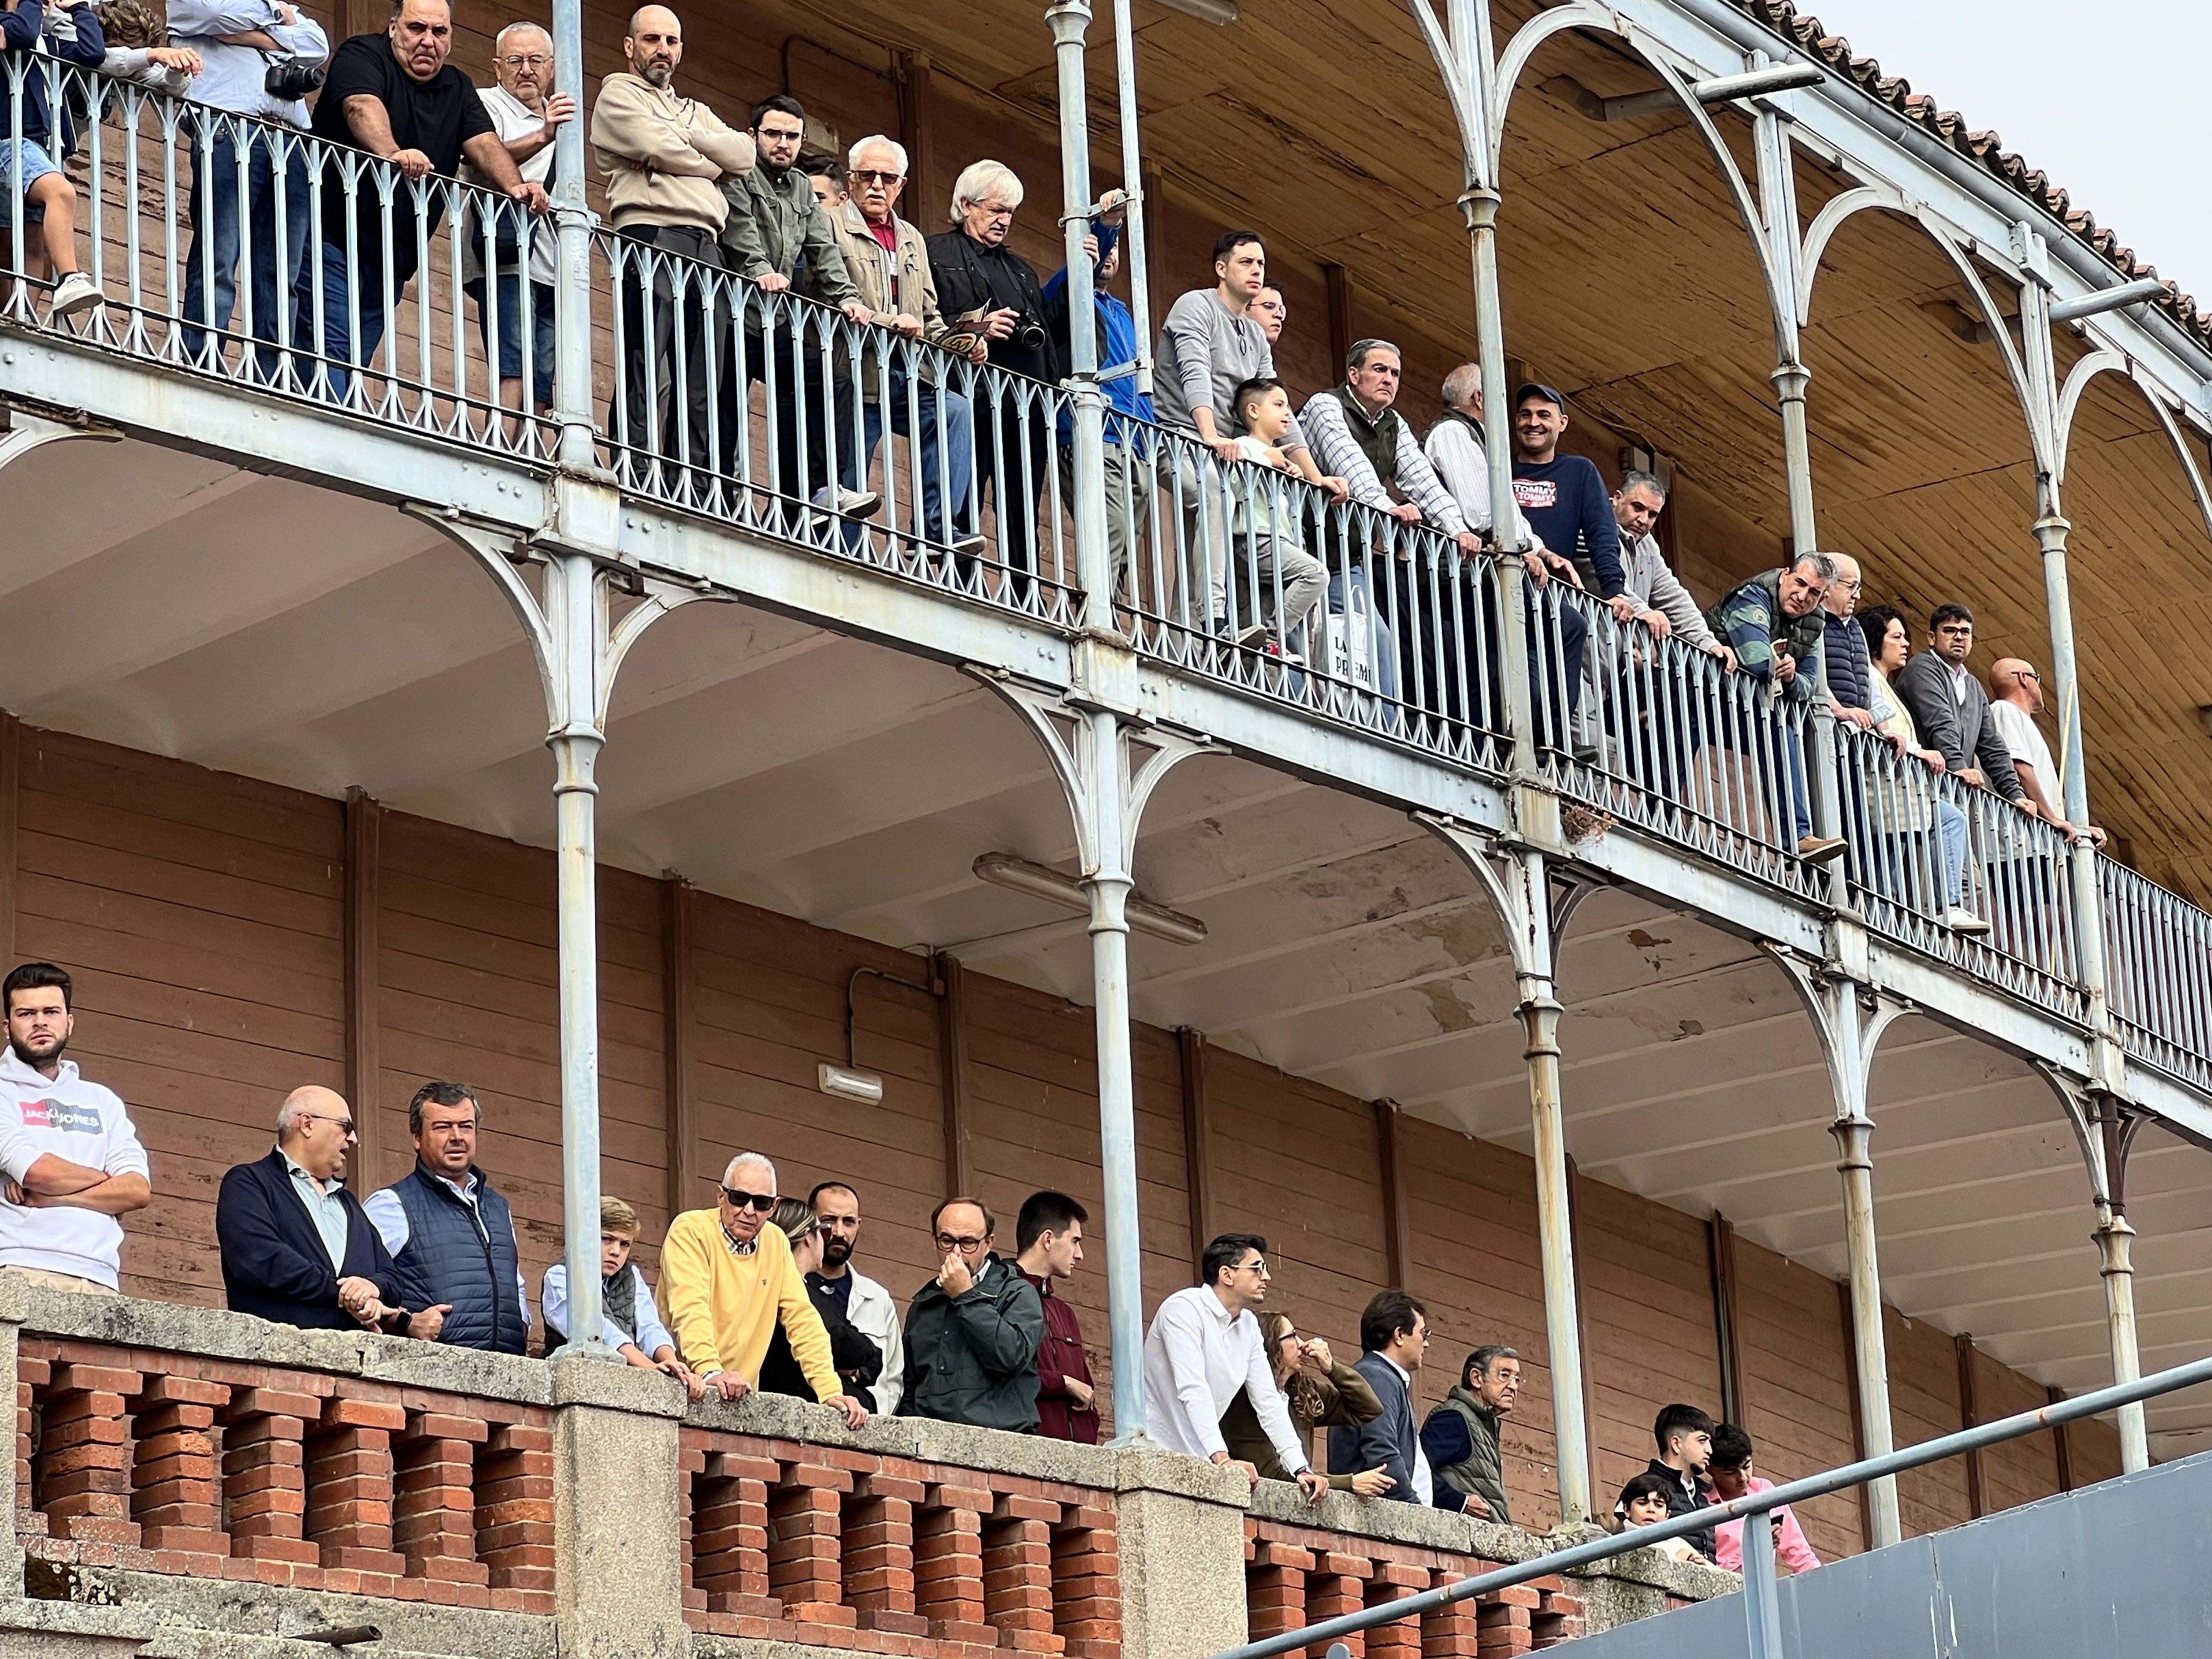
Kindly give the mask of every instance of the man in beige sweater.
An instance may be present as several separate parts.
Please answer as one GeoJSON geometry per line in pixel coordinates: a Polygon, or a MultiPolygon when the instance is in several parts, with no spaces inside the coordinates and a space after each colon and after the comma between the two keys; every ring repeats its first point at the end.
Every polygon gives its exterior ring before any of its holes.
{"type": "Polygon", "coordinates": [[[713,416],[720,378],[729,371],[723,355],[728,304],[719,239],[729,207],[720,181],[750,173],[757,156],[750,136],[726,125],[704,103],[679,95],[672,85],[684,52],[680,21],[669,8],[648,4],[633,13],[623,46],[627,68],[604,77],[589,133],[605,184],[610,213],[617,235],[636,245],[616,254],[624,345],[621,382],[608,417],[615,439],[632,450],[631,481],[710,510],[730,507],[710,493],[717,455],[713,416]]]}

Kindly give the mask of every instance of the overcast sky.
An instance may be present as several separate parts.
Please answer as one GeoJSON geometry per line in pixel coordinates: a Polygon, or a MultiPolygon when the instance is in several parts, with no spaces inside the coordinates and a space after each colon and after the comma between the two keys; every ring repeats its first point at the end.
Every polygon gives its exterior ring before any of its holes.
{"type": "Polygon", "coordinates": [[[2208,96],[2206,68],[2212,57],[2212,9],[2193,0],[1796,0],[1855,50],[1966,118],[1973,130],[1995,129],[2009,149],[2069,192],[2070,200],[2212,309],[2212,215],[2208,215],[2197,128],[2208,96]]]}

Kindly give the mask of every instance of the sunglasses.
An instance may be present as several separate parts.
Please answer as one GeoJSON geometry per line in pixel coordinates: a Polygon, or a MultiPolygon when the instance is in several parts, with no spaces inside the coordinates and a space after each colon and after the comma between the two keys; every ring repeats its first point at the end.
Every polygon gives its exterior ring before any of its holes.
{"type": "Polygon", "coordinates": [[[749,1207],[763,1215],[772,1211],[779,1201],[777,1195],[749,1193],[723,1187],[721,1190],[724,1197],[733,1208],[742,1210],[749,1207]]]}
{"type": "Polygon", "coordinates": [[[848,176],[854,180],[864,183],[876,183],[887,185],[901,182],[903,173],[895,170],[852,169],[848,176]]]}

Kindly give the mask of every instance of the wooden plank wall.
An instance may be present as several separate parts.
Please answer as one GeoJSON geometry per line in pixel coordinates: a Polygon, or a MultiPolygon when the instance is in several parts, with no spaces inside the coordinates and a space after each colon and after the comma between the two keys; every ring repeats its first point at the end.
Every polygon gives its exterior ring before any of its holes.
{"type": "MultiPolygon", "coordinates": [[[[158,1202],[127,1221],[125,1289],[170,1301],[221,1304],[211,1207],[222,1170],[263,1154],[283,1093],[304,1082],[343,1088],[349,1028],[343,944],[348,876],[343,804],[71,737],[21,729],[13,927],[19,955],[57,959],[78,976],[79,1060],[129,1101],[153,1158],[158,1202]]],[[[601,871],[603,1183],[641,1211],[647,1266],[667,1218],[672,1158],[690,1204],[704,1204],[729,1153],[754,1147],[775,1159],[787,1193],[836,1175],[863,1194],[862,1264],[904,1298],[933,1270],[926,1223],[946,1182],[939,1011],[930,991],[863,976],[856,997],[860,1063],[885,1078],[884,1103],[865,1107],[819,1094],[815,1065],[843,1055],[846,988],[856,968],[927,984],[925,960],[704,893],[688,893],[683,962],[670,961],[668,883],[601,871]],[[684,978],[690,1146],[672,1143],[667,987],[678,965],[684,978]]],[[[352,872],[375,908],[375,981],[356,994],[374,1013],[382,1161],[362,1191],[407,1169],[406,1100],[426,1077],[458,1077],[481,1091],[487,1115],[480,1161],[514,1203],[532,1290],[562,1246],[554,867],[546,851],[386,811],[374,870],[352,872]]],[[[1205,1054],[1214,1225],[1269,1237],[1277,1305],[1348,1355],[1357,1351],[1359,1310],[1387,1274],[1382,1146],[1373,1107],[1216,1048],[1205,1054]]],[[[1500,1340],[1520,1349],[1527,1385],[1506,1435],[1516,1517],[1547,1526],[1558,1511],[1531,1168],[1525,1156],[1407,1117],[1399,1122],[1412,1288],[1437,1333],[1420,1392],[1438,1401],[1474,1345],[1500,1340]]],[[[1057,1184],[1092,1209],[1089,1261],[1071,1286],[1103,1383],[1106,1285],[1091,1011],[1033,990],[967,974],[963,1084],[976,1192],[995,1211],[1007,1249],[1022,1196],[1057,1184]]],[[[1649,1458],[1651,1417],[1674,1398],[1718,1407],[1719,1368],[1704,1222],[1585,1177],[1579,1230],[1601,1492],[1608,1493],[1649,1458]]],[[[1830,1282],[1739,1238],[1737,1310],[1750,1429],[1766,1473],[1785,1480],[1851,1457],[1846,1340],[1830,1282]]],[[[1182,1073],[1176,1033],[1136,1030],[1139,1176],[1146,1307],[1193,1279],[1182,1073]]],[[[1892,1314],[1890,1343],[1899,1443],[1960,1427],[1953,1340],[1892,1314]]],[[[1988,1504],[2025,1502],[2057,1488],[2056,1450],[2046,1434],[1988,1459],[1988,1504]]],[[[1954,1465],[1905,1482],[1908,1531],[1965,1519],[1964,1474],[1954,1465]]],[[[1855,1499],[1808,1505],[1806,1528],[1824,1556],[1859,1547],[1855,1499]]],[[[1976,1390],[1985,1416],[2039,1400],[2037,1385],[1979,1354],[1976,1390]]],[[[2094,1423],[2070,1433],[2078,1484],[2118,1473],[2117,1437],[2094,1423]]]]}

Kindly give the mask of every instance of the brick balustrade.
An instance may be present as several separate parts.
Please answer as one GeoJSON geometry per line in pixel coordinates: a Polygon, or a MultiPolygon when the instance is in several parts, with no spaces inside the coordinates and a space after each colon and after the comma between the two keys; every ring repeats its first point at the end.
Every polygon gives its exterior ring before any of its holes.
{"type": "Polygon", "coordinates": [[[17,1345],[16,1534],[29,1559],[76,1567],[132,1569],[539,1614],[553,1611],[554,1524],[551,1416],[545,1407],[240,1361],[24,1334],[17,1345]]]}
{"type": "MultiPolygon", "coordinates": [[[[1254,1515],[1245,1522],[1247,1611],[1250,1634],[1255,1640],[1495,1570],[1506,1564],[1468,1554],[1284,1524],[1254,1515]]],[[[1434,1611],[1414,1621],[1383,1626],[1346,1639],[1353,1659],[1504,1659],[1553,1645],[1583,1634],[1583,1604],[1576,1589],[1553,1575],[1434,1611]]]]}
{"type": "Polygon", "coordinates": [[[970,1659],[1002,1652],[1080,1659],[1118,1659],[1122,1632],[1113,1493],[1100,1489],[842,1448],[687,1427],[682,1437],[686,1619],[696,1632],[798,1642],[883,1654],[970,1659]]]}

